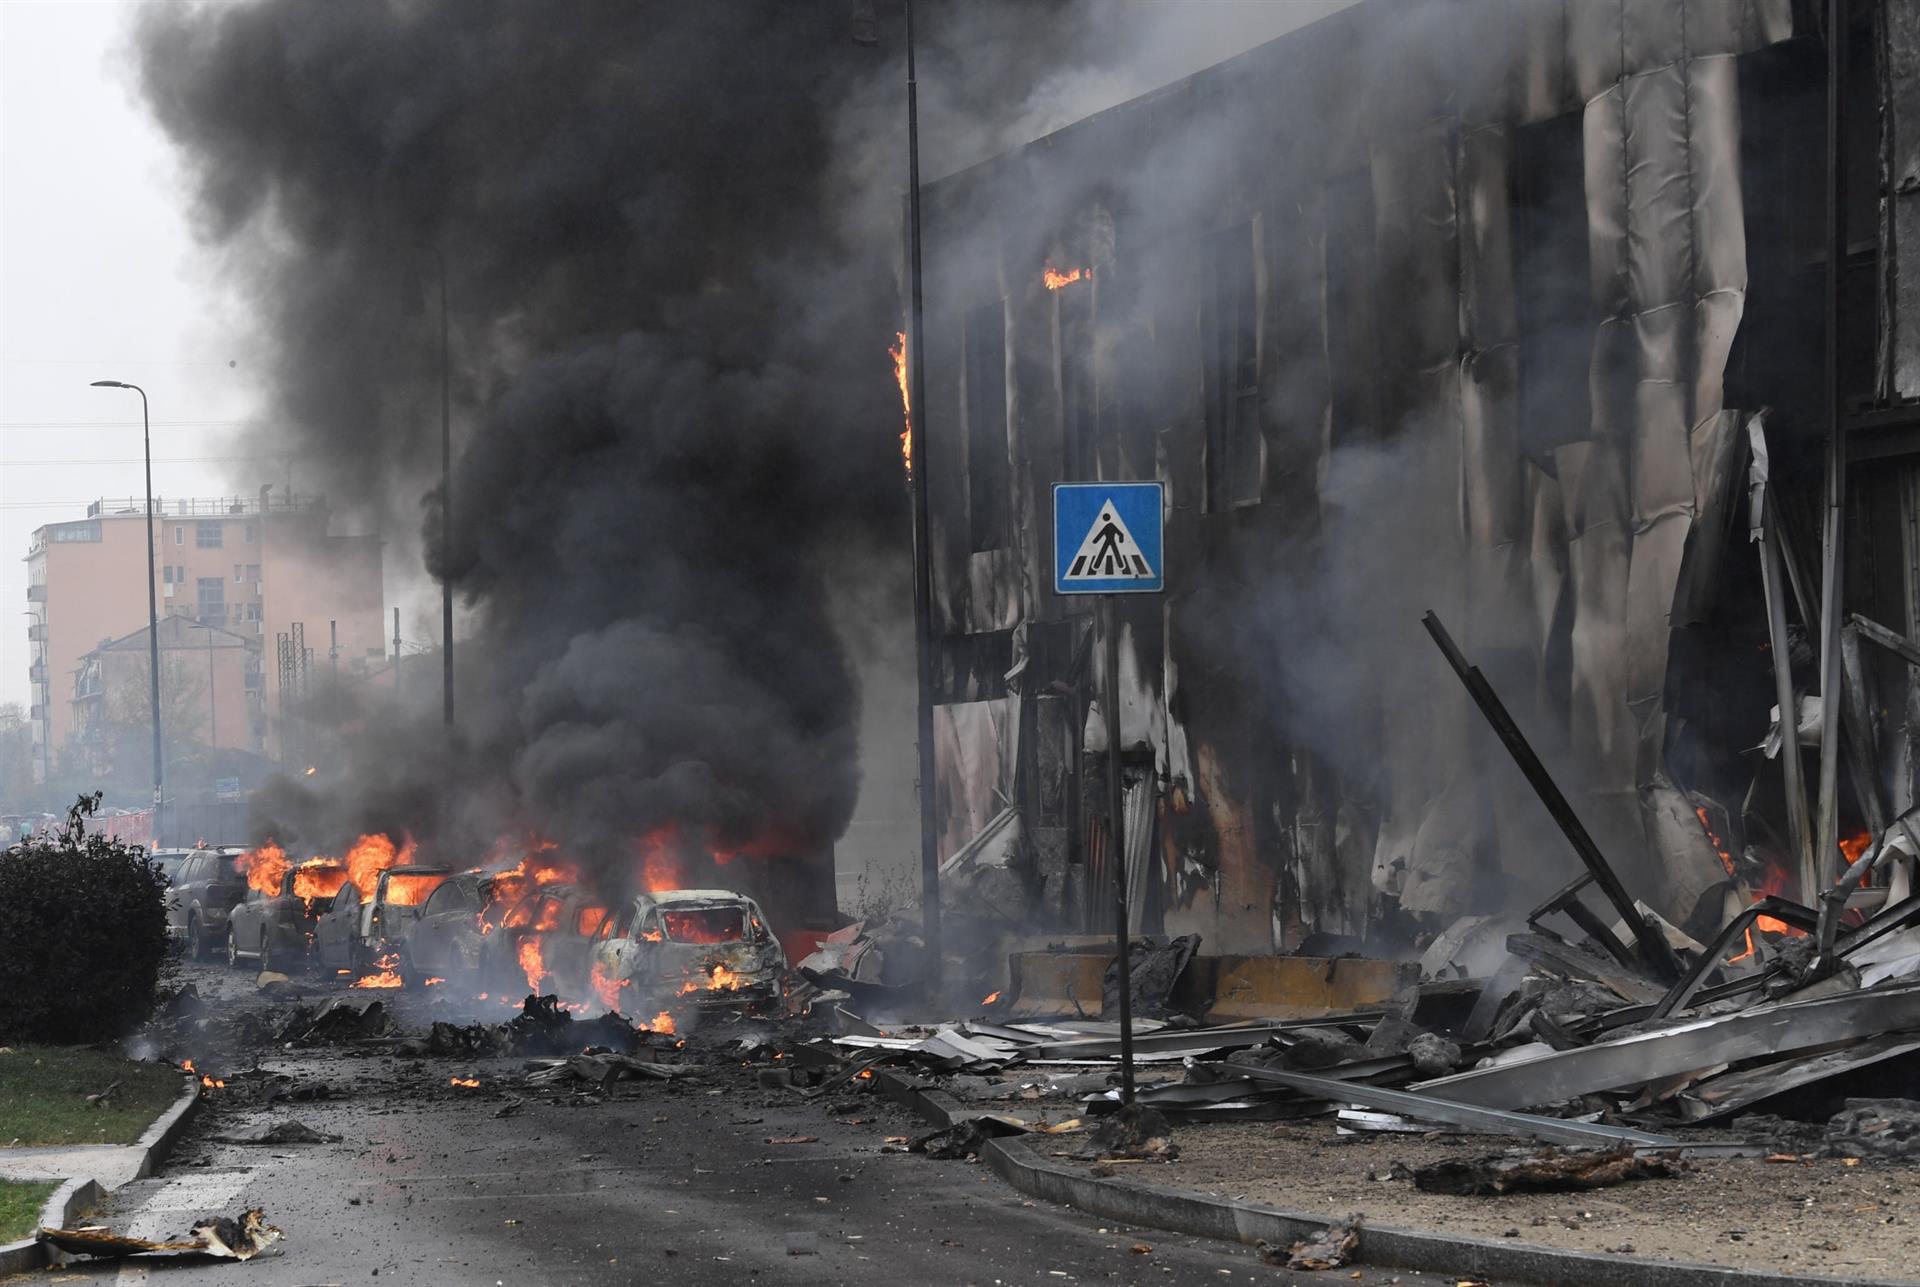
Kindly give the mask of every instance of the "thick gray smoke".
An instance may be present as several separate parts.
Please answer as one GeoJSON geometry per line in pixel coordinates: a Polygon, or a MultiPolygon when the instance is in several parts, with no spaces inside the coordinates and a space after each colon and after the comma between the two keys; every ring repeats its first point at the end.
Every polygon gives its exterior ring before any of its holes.
{"type": "Polygon", "coordinates": [[[831,120],[874,56],[851,42],[842,6],[785,3],[528,5],[497,0],[401,3],[275,1],[239,6],[150,8],[140,38],[145,94],[191,166],[203,235],[225,248],[267,334],[279,445],[315,460],[333,501],[414,526],[438,465],[437,306],[442,262],[453,325],[458,452],[451,526],[427,495],[429,558],[473,608],[476,636],[462,662],[460,762],[443,763],[435,712],[349,712],[372,733],[339,781],[276,798],[282,831],[405,827],[447,839],[509,823],[551,829],[588,854],[669,821],[706,828],[718,845],[829,843],[845,824],[858,790],[858,693],[826,609],[821,579],[830,565],[894,576],[872,553],[906,530],[886,343],[893,328],[895,243],[851,244],[841,236],[842,180],[832,163],[831,120]]]}
{"type": "MultiPolygon", "coordinates": [[[[330,719],[358,735],[332,781],[283,785],[268,796],[260,826],[325,845],[375,827],[468,846],[520,825],[553,832],[589,856],[666,822],[705,828],[718,845],[818,846],[841,834],[859,793],[858,689],[828,606],[827,577],[902,584],[907,570],[896,395],[884,349],[897,323],[902,162],[900,7],[878,0],[875,47],[853,43],[854,4],[792,0],[531,4],[501,0],[260,0],[244,4],[154,6],[143,11],[138,44],[144,95],[185,157],[203,237],[218,247],[257,312],[275,415],[270,450],[300,457],[333,501],[403,533],[422,527],[430,569],[452,577],[474,627],[462,654],[458,750],[439,734],[437,690],[384,709],[338,698],[330,719]],[[443,283],[450,311],[457,456],[450,524],[438,496],[438,303],[443,283]]],[[[921,5],[928,178],[1125,98],[1339,7],[1341,3],[958,0],[921,5]]]]}

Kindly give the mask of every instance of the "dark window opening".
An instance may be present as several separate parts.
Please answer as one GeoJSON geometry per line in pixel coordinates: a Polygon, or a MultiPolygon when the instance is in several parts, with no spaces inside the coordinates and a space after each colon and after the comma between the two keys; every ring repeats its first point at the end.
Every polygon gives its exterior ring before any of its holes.
{"type": "Polygon", "coordinates": [[[967,428],[969,512],[972,550],[977,551],[1005,548],[1009,543],[1010,515],[1010,467],[1007,436],[1005,319],[1003,302],[997,301],[968,313],[965,329],[965,413],[967,428]]]}
{"type": "Polygon", "coordinates": [[[1063,456],[1061,477],[1066,480],[1092,480],[1096,473],[1097,408],[1094,363],[1092,290],[1089,282],[1084,281],[1053,291],[1057,309],[1057,347],[1063,456]]]}
{"type": "Polygon", "coordinates": [[[203,578],[197,580],[197,615],[202,622],[210,626],[220,627],[224,625],[226,618],[225,593],[225,581],[221,578],[203,578]]]}
{"type": "Polygon", "coordinates": [[[1330,181],[1325,196],[1327,325],[1332,445],[1376,440],[1380,436],[1377,391],[1380,371],[1379,348],[1376,320],[1375,211],[1370,170],[1362,170],[1330,181]]]}
{"type": "Polygon", "coordinates": [[[1582,115],[1573,113],[1513,130],[1510,176],[1515,294],[1519,337],[1519,424],[1523,451],[1542,460],[1553,448],[1591,437],[1589,378],[1597,326],[1590,279],[1589,232],[1585,192],[1582,115]]]}
{"type": "Polygon", "coordinates": [[[220,548],[223,544],[223,524],[218,521],[201,521],[196,524],[196,547],[201,548],[220,548]]]}
{"type": "Polygon", "coordinates": [[[1205,509],[1212,512],[1260,499],[1261,485],[1257,296],[1250,224],[1244,224],[1215,236],[1206,248],[1207,285],[1202,334],[1205,390],[1205,509]]]}

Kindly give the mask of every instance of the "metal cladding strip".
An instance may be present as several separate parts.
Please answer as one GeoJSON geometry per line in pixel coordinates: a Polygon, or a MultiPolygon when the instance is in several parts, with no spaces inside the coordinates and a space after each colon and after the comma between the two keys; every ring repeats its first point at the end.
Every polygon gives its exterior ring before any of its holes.
{"type": "Polygon", "coordinates": [[[1531,1136],[1548,1142],[1581,1145],[1633,1145],[1649,1147],[1680,1147],[1680,1140],[1631,1129],[1563,1120],[1451,1102],[1425,1095],[1273,1069],[1249,1068],[1243,1071],[1253,1079],[1276,1083],[1335,1102],[1347,1103],[1489,1133],[1531,1136]]]}
{"type": "Polygon", "coordinates": [[[1623,1088],[1717,1064],[1888,1033],[1920,1030],[1920,983],[1868,989],[1820,1000],[1761,1006],[1733,1015],[1701,1020],[1658,1032],[1641,1034],[1579,1049],[1556,1052],[1532,1060],[1454,1074],[1411,1087],[1421,1094],[1464,1104],[1513,1107],[1558,1103],[1586,1093],[1623,1088]]]}

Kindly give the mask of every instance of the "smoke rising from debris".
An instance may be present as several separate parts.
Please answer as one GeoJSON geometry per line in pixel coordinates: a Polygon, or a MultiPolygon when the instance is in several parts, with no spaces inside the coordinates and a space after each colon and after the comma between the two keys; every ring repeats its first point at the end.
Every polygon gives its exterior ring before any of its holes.
{"type": "Polygon", "coordinates": [[[315,459],[333,504],[411,527],[426,499],[429,560],[472,608],[474,640],[462,657],[460,762],[445,764],[433,710],[344,712],[369,731],[342,782],[279,792],[271,821],[287,831],[409,827],[452,839],[508,821],[554,831],[589,855],[669,821],[707,829],[717,845],[830,843],[858,793],[857,688],[826,611],[821,578],[852,552],[863,575],[906,526],[890,420],[885,354],[861,338],[883,334],[894,312],[890,244],[848,245],[839,238],[830,120],[851,85],[870,70],[837,7],[770,3],[529,6],[502,2],[313,4],[272,0],[243,6],[154,7],[139,32],[144,90],[161,122],[187,154],[202,233],[223,248],[267,332],[278,445],[315,459]],[[438,299],[443,272],[452,332],[457,450],[451,523],[443,523],[438,493],[438,299]],[[432,821],[448,773],[462,786],[463,816],[432,821]]]}
{"type": "MultiPolygon", "coordinates": [[[[852,43],[846,5],[755,1],[532,6],[502,0],[266,0],[242,5],[157,5],[142,12],[137,43],[143,92],[185,157],[200,234],[219,248],[262,325],[276,451],[298,456],[335,506],[404,533],[422,524],[430,570],[450,577],[472,618],[472,640],[461,639],[460,748],[448,763],[433,690],[387,706],[336,694],[332,720],[357,732],[341,779],[282,784],[263,798],[261,827],[324,845],[376,827],[468,844],[522,824],[553,832],[590,856],[666,821],[707,828],[718,845],[830,843],[846,825],[859,791],[858,688],[823,588],[831,575],[904,584],[906,517],[893,426],[898,414],[884,347],[898,317],[898,216],[904,164],[899,13],[881,3],[878,49],[852,43]],[[437,492],[440,292],[450,317],[456,460],[450,522],[437,492]]],[[[1239,50],[1339,5],[1079,3],[922,5],[928,177],[1239,50]]]]}

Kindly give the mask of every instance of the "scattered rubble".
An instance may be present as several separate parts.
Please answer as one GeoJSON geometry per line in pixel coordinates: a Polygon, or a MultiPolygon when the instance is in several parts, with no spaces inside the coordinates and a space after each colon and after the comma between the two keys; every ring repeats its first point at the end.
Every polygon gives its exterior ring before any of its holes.
{"type": "Polygon", "coordinates": [[[1412,1171],[1413,1184],[1422,1191],[1463,1196],[1484,1196],[1523,1192],[1568,1192],[1606,1187],[1634,1180],[1675,1176],[1684,1169],[1686,1163],[1663,1156],[1642,1154],[1627,1148],[1593,1152],[1562,1152],[1551,1149],[1520,1156],[1493,1154],[1472,1158],[1449,1159],[1412,1171]]]}
{"type": "Polygon", "coordinates": [[[246,1145],[282,1145],[338,1143],[343,1137],[317,1131],[294,1119],[287,1119],[277,1123],[267,1124],[207,1137],[217,1142],[246,1145]]]}
{"type": "Polygon", "coordinates": [[[1313,1238],[1296,1242],[1290,1247],[1284,1262],[1275,1260],[1269,1263],[1285,1263],[1286,1268],[1298,1271],[1323,1271],[1343,1267],[1356,1256],[1360,1243],[1361,1217],[1355,1214],[1344,1223],[1330,1225],[1313,1238]]]}

